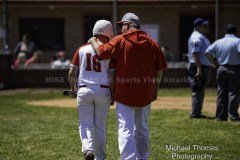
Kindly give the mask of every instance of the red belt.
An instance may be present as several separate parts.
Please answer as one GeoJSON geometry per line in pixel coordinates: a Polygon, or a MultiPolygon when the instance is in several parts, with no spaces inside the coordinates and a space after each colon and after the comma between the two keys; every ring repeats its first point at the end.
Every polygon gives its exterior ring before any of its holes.
{"type": "MultiPolygon", "coordinates": [[[[109,86],[104,85],[100,85],[101,88],[109,88],[109,86]]],[[[80,88],[87,87],[87,85],[79,85],[81,86],[77,86],[80,88]]]]}

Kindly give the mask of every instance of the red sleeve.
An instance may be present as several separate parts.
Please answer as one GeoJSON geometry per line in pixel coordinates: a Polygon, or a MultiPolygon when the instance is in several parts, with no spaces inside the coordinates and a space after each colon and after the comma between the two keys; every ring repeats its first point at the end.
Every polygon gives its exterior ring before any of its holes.
{"type": "Polygon", "coordinates": [[[71,63],[76,66],[79,66],[79,53],[80,47],[74,54],[73,58],[71,63]]]}
{"type": "Polygon", "coordinates": [[[115,58],[111,58],[109,64],[109,69],[116,69],[116,59],[115,58]]]}
{"type": "Polygon", "coordinates": [[[165,58],[161,50],[159,45],[157,45],[157,52],[156,50],[157,53],[155,61],[155,70],[158,71],[162,70],[167,68],[167,66],[165,58]]]}
{"type": "Polygon", "coordinates": [[[99,58],[100,56],[101,60],[109,59],[115,56],[119,50],[118,51],[119,46],[118,48],[119,44],[119,36],[114,37],[109,43],[108,43],[100,45],[98,48],[99,58]]]}

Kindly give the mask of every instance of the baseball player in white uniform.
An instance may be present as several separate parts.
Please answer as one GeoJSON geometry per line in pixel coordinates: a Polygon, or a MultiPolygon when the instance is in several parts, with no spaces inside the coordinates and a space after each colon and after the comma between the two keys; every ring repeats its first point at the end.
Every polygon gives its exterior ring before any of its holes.
{"type": "MultiPolygon", "coordinates": [[[[78,49],[74,55],[69,73],[71,90],[73,91],[77,91],[77,103],[78,109],[79,127],[79,131],[82,144],[82,151],[86,160],[101,160],[105,159],[106,132],[106,121],[108,112],[110,105],[111,96],[110,89],[109,74],[111,66],[110,60],[106,60],[100,61],[97,55],[95,55],[94,51],[90,45],[84,45],[78,49]],[[77,83],[75,78],[78,74],[77,83]]],[[[112,25],[110,21],[104,20],[100,20],[95,23],[93,30],[93,36],[97,37],[99,43],[106,43],[112,38],[113,34],[112,25]]]]}

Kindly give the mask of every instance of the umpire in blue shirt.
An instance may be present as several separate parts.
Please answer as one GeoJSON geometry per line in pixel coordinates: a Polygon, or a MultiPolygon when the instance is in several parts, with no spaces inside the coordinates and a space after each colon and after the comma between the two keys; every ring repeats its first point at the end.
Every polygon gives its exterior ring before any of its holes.
{"type": "Polygon", "coordinates": [[[217,105],[216,115],[216,119],[219,120],[227,121],[229,116],[230,121],[238,121],[240,120],[239,116],[238,111],[240,100],[240,39],[236,37],[237,30],[236,25],[228,24],[226,28],[226,36],[214,42],[206,51],[207,56],[212,63],[218,68],[216,77],[218,86],[217,105]]]}
{"type": "Polygon", "coordinates": [[[204,118],[205,116],[201,114],[204,99],[205,95],[205,89],[206,85],[209,80],[212,68],[212,64],[211,63],[206,56],[205,52],[208,47],[210,46],[210,42],[206,36],[209,32],[209,28],[208,21],[201,18],[197,18],[193,23],[194,30],[188,40],[188,56],[189,62],[188,73],[188,77],[192,91],[192,110],[190,114],[190,118],[204,118]]]}

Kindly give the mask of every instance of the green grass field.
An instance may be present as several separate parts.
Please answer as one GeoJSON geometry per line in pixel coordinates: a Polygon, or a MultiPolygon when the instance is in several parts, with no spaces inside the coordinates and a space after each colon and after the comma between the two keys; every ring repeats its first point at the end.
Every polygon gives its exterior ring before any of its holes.
{"type": "MultiPolygon", "coordinates": [[[[78,131],[77,108],[42,107],[39,107],[27,105],[26,102],[30,100],[43,100],[48,99],[61,98],[61,93],[56,91],[51,92],[35,94],[20,93],[12,95],[0,95],[0,160],[53,160],[72,160],[83,159],[81,152],[81,146],[78,131]]],[[[176,157],[172,158],[172,154],[199,156],[206,154],[211,155],[213,160],[240,160],[240,123],[236,122],[218,122],[213,119],[189,119],[187,110],[152,110],[150,118],[150,145],[151,151],[150,160],[188,159],[189,158],[176,157]],[[190,145],[190,150],[184,151],[179,150],[175,151],[168,151],[165,146],[178,145],[185,148],[190,145]],[[193,145],[202,146],[200,150],[194,150],[193,145]]],[[[117,123],[114,109],[110,110],[108,118],[107,160],[115,160],[120,159],[118,150],[117,137],[117,123]]],[[[162,96],[190,96],[189,89],[161,89],[159,95],[162,96]]],[[[216,89],[208,89],[206,96],[216,96],[216,89]]]]}

